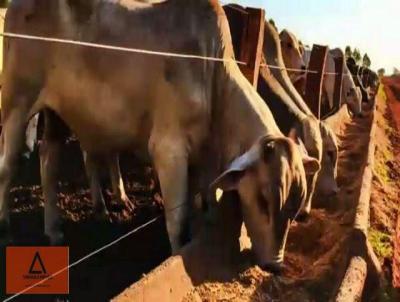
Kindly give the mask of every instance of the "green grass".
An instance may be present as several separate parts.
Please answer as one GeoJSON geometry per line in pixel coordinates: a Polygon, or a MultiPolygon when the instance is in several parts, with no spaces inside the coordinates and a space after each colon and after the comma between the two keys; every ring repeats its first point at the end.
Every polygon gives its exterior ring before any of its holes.
{"type": "Polygon", "coordinates": [[[374,167],[375,175],[378,177],[382,184],[387,184],[391,182],[392,181],[390,175],[390,170],[386,163],[391,161],[395,158],[394,157],[392,150],[385,148],[381,148],[378,152],[382,153],[382,157],[379,157],[376,161],[374,167]]]}
{"type": "Polygon", "coordinates": [[[378,94],[378,98],[379,96],[382,100],[386,101],[387,100],[387,96],[384,89],[384,85],[382,83],[379,87],[378,94]]]}
{"type": "Polygon", "coordinates": [[[392,258],[393,256],[393,249],[390,236],[380,231],[371,228],[369,231],[368,237],[371,244],[375,252],[379,258],[392,258]]]}

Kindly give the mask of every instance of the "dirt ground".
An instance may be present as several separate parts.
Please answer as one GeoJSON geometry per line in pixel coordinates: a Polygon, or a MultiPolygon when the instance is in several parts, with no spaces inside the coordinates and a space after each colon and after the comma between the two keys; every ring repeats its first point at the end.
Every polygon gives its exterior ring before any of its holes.
{"type": "Polygon", "coordinates": [[[316,209],[312,211],[310,219],[305,223],[294,223],[290,230],[285,261],[285,270],[281,276],[274,276],[260,270],[257,266],[253,267],[247,266],[243,270],[243,266],[232,269],[233,273],[231,280],[224,282],[207,282],[197,287],[187,296],[185,301],[236,301],[283,301],[287,302],[310,301],[328,301],[338,286],[337,281],[343,273],[346,250],[345,242],[354,219],[356,203],[359,195],[360,180],[366,158],[369,133],[372,120],[367,111],[364,118],[358,118],[347,123],[342,133],[337,133],[340,144],[340,151],[338,183],[341,189],[339,195],[333,200],[319,200],[318,204],[325,204],[324,209],[316,209]]]}
{"type": "MultiPolygon", "coordinates": [[[[369,239],[380,261],[384,271],[385,276],[388,282],[380,294],[380,300],[385,301],[396,301],[400,298],[399,293],[393,290],[391,284],[397,282],[392,278],[393,274],[392,261],[394,255],[394,251],[396,228],[396,222],[398,218],[399,209],[400,183],[400,131],[400,96],[396,95],[396,91],[392,87],[400,87],[400,79],[390,78],[384,78],[383,84],[377,106],[378,129],[377,138],[377,148],[375,156],[375,167],[372,191],[371,204],[371,224],[369,232],[369,239]]],[[[400,287],[400,277],[396,285],[400,287]]],[[[400,267],[400,261],[396,264],[400,267]]]]}

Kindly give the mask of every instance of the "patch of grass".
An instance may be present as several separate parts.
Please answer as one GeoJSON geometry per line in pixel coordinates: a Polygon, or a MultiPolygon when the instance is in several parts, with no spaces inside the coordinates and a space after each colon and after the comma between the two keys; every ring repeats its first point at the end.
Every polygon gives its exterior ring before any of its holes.
{"type": "Polygon", "coordinates": [[[390,182],[389,171],[388,173],[386,165],[381,163],[377,163],[374,168],[375,172],[375,174],[379,179],[379,180],[382,184],[386,184],[390,182]]]}
{"type": "Polygon", "coordinates": [[[370,242],[377,256],[382,259],[385,258],[392,258],[393,256],[393,249],[392,245],[391,238],[389,235],[375,229],[371,228],[369,231],[368,236],[370,242]]]}
{"type": "Polygon", "coordinates": [[[383,149],[385,150],[381,150],[381,152],[382,158],[381,158],[375,162],[374,168],[375,174],[383,184],[387,184],[392,181],[391,180],[390,174],[390,170],[386,163],[393,160],[393,154],[389,151],[391,150],[383,149]]]}
{"type": "Polygon", "coordinates": [[[384,89],[384,85],[382,83],[379,87],[378,93],[378,97],[382,99],[383,101],[387,101],[387,96],[384,89]]]}
{"type": "Polygon", "coordinates": [[[387,184],[391,182],[392,180],[390,176],[390,169],[386,163],[390,162],[394,160],[394,154],[392,149],[382,146],[377,146],[377,151],[379,154],[379,156],[376,156],[376,159],[374,167],[374,171],[376,176],[378,177],[382,184],[387,184]]]}

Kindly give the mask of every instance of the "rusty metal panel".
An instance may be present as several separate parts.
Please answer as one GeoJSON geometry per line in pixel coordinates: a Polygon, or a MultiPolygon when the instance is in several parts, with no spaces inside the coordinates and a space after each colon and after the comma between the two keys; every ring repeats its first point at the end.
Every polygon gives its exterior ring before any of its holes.
{"type": "Polygon", "coordinates": [[[344,56],[339,56],[341,57],[334,57],[336,75],[335,76],[334,97],[334,109],[339,110],[339,109],[342,105],[342,98],[343,80],[343,76],[345,64],[345,60],[344,56]]]}
{"type": "Polygon", "coordinates": [[[325,70],[325,64],[327,56],[328,51],[328,47],[319,45],[314,45],[312,51],[309,65],[308,69],[316,72],[309,72],[307,75],[305,95],[306,100],[309,105],[311,110],[319,120],[321,116],[320,112],[321,110],[321,99],[323,79],[323,75],[325,70]]]}
{"type": "Polygon", "coordinates": [[[235,5],[227,5],[223,7],[229,23],[232,40],[233,45],[236,59],[240,60],[241,51],[242,45],[242,41],[244,33],[244,30],[247,25],[248,19],[248,15],[247,11],[239,6],[235,5]]]}
{"type": "Polygon", "coordinates": [[[256,87],[258,82],[259,71],[261,62],[263,43],[264,41],[265,11],[261,9],[249,8],[243,8],[237,5],[229,5],[223,6],[229,22],[235,54],[236,60],[247,63],[244,65],[239,65],[242,72],[253,86],[256,87]]]}
{"type": "Polygon", "coordinates": [[[329,108],[329,111],[325,111],[321,108],[321,119],[323,120],[337,113],[340,109],[342,105],[342,96],[343,76],[345,63],[345,59],[344,56],[334,57],[335,69],[335,75],[325,75],[328,77],[335,77],[334,86],[333,99],[333,103],[331,108],[329,108]]]}

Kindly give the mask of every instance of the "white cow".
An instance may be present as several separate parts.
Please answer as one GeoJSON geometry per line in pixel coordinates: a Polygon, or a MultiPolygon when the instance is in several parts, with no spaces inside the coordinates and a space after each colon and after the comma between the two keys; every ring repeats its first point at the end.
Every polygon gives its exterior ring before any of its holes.
{"type": "MultiPolygon", "coordinates": [[[[335,75],[336,71],[334,58],[343,57],[344,55],[341,49],[336,48],[329,51],[327,57],[325,69],[324,81],[323,86],[323,98],[322,103],[326,102],[329,104],[329,108],[333,108],[334,104],[334,97],[335,81],[336,77],[335,75]]],[[[356,87],[350,72],[346,64],[345,63],[344,70],[344,74],[342,86],[342,102],[347,104],[349,109],[355,116],[359,116],[361,113],[361,106],[362,96],[360,88],[356,87]]],[[[303,57],[306,66],[309,66],[310,59],[311,55],[311,50],[305,48],[304,52],[303,57]]]]}

